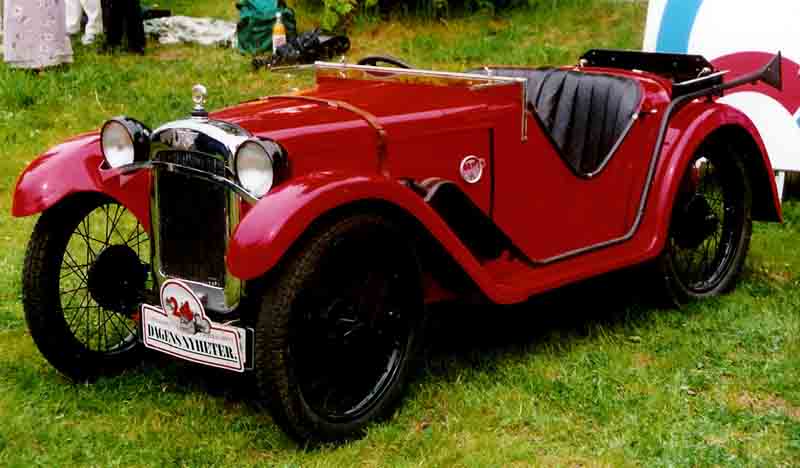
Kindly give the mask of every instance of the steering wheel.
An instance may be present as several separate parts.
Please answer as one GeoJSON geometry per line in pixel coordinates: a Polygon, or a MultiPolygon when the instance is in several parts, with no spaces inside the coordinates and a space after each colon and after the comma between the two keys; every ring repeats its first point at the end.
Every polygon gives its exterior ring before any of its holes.
{"type": "Polygon", "coordinates": [[[412,68],[409,64],[397,58],[391,56],[385,55],[371,55],[361,58],[357,63],[357,65],[364,65],[375,66],[379,63],[384,63],[392,65],[396,67],[401,68],[407,69],[412,68]]]}

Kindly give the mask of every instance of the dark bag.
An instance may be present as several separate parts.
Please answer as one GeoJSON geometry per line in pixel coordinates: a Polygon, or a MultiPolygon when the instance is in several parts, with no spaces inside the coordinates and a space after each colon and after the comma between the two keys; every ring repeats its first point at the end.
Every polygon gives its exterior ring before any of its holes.
{"type": "Polygon", "coordinates": [[[258,57],[253,59],[253,65],[257,68],[267,65],[271,67],[276,66],[313,63],[318,60],[330,59],[335,56],[344,54],[350,49],[350,40],[345,36],[321,36],[319,28],[297,36],[288,38],[287,43],[279,47],[271,57],[258,57]]]}
{"type": "Polygon", "coordinates": [[[285,27],[287,39],[296,35],[296,23],[294,11],[286,7],[282,0],[241,0],[235,5],[239,11],[240,19],[237,25],[237,33],[238,47],[242,52],[250,54],[272,53],[272,32],[277,12],[281,11],[281,20],[285,27]]]}

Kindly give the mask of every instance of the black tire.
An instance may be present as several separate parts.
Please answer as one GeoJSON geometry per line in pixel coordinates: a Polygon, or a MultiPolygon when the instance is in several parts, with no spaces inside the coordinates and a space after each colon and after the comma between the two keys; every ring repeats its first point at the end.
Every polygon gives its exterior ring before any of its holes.
{"type": "Polygon", "coordinates": [[[136,316],[142,297],[152,286],[149,270],[150,252],[149,237],[133,215],[112,199],[95,194],[82,194],[61,202],[43,213],[35,226],[27,248],[22,280],[25,318],[33,340],[44,357],[58,370],[75,381],[91,381],[101,376],[115,374],[137,363],[141,356],[136,316]]]}
{"type": "Polygon", "coordinates": [[[317,231],[296,249],[273,280],[266,283],[255,332],[255,376],[260,394],[278,424],[299,441],[314,443],[339,441],[361,436],[369,423],[389,416],[401,397],[422,343],[425,317],[419,266],[413,245],[393,224],[381,216],[365,214],[345,217],[317,231]]]}
{"type": "Polygon", "coordinates": [[[746,173],[741,154],[731,144],[712,140],[699,147],[682,178],[681,185],[673,207],[667,244],[656,265],[662,278],[665,298],[671,305],[679,306],[693,300],[716,296],[734,289],[744,265],[750,242],[752,230],[752,196],[751,183],[746,173]]]}

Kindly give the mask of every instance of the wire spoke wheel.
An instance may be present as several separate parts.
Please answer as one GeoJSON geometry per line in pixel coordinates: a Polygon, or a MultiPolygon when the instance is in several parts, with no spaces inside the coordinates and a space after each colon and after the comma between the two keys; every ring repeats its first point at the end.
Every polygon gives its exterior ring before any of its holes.
{"type": "Polygon", "coordinates": [[[133,214],[113,199],[97,195],[80,195],[60,203],[44,213],[37,224],[29,243],[23,275],[24,289],[23,303],[31,335],[42,353],[53,365],[65,374],[75,379],[89,379],[123,369],[138,353],[138,307],[153,286],[150,270],[150,236],[133,214]]]}
{"type": "Polygon", "coordinates": [[[114,203],[106,203],[89,212],[74,229],[65,249],[60,268],[59,292],[61,308],[67,325],[75,338],[87,349],[95,352],[112,354],[126,351],[137,344],[137,325],[133,318],[145,291],[152,288],[148,265],[150,260],[149,236],[135,217],[124,206],[114,203]]]}
{"type": "Polygon", "coordinates": [[[700,149],[685,172],[674,204],[667,245],[661,260],[668,291],[674,302],[679,304],[689,299],[714,295],[730,290],[734,285],[743,265],[749,243],[752,226],[751,216],[752,198],[749,182],[741,162],[732,147],[719,144],[708,144],[700,149]]]}

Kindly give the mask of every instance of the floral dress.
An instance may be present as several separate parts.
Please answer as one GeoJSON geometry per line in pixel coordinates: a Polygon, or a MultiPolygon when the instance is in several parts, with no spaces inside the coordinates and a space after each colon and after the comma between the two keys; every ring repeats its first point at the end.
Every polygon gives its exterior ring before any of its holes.
{"type": "Polygon", "coordinates": [[[3,49],[5,62],[12,67],[37,69],[72,62],[72,48],[66,33],[64,0],[4,0],[3,15],[4,26],[3,49]]]}

